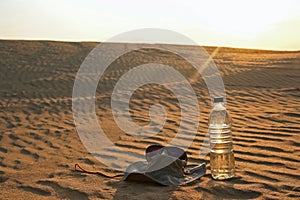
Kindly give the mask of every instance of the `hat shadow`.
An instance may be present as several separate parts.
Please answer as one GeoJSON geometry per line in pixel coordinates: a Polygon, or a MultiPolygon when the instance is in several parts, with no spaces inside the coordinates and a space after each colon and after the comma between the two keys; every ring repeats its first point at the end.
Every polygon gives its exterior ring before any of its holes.
{"type": "Polygon", "coordinates": [[[159,184],[154,182],[144,181],[145,182],[139,181],[121,181],[113,185],[117,190],[116,191],[113,199],[116,200],[133,199],[131,200],[150,199],[170,199],[172,193],[176,190],[176,186],[163,186],[159,184]]]}

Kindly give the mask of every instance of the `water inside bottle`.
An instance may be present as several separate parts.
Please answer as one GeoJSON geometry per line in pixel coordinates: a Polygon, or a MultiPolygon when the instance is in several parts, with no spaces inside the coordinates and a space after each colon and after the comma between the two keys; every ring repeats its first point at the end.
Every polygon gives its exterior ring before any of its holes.
{"type": "Polygon", "coordinates": [[[234,165],[235,167],[234,158],[234,153],[232,152],[220,153],[216,153],[211,151],[210,153],[210,157],[211,173],[213,178],[217,180],[221,180],[228,179],[234,177],[234,165]]]}

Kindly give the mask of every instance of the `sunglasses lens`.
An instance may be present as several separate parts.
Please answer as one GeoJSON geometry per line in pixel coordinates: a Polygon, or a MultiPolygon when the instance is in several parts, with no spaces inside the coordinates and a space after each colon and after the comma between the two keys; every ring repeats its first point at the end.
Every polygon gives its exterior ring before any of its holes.
{"type": "Polygon", "coordinates": [[[161,153],[161,149],[165,146],[159,145],[153,145],[149,146],[146,150],[146,157],[147,161],[150,161],[152,157],[161,153]]]}
{"type": "Polygon", "coordinates": [[[146,153],[154,152],[161,149],[162,147],[163,149],[163,146],[153,145],[151,146],[150,146],[146,149],[146,153]]]}

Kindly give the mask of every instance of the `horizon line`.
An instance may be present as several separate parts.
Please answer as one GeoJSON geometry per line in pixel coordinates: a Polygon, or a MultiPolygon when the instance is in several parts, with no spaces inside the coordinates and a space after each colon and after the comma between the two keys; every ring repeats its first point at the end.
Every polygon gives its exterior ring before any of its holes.
{"type": "MultiPolygon", "coordinates": [[[[0,38],[0,41],[24,41],[49,42],[62,42],[81,43],[103,43],[103,41],[89,40],[84,40],[86,39],[80,40],[74,40],[54,39],[45,39],[39,38],[35,39],[29,38],[0,38]]],[[[202,45],[198,44],[200,45],[195,45],[196,47],[197,46],[215,48],[224,48],[239,49],[252,50],[271,51],[275,51],[294,52],[300,52],[300,48],[298,49],[293,49],[273,48],[257,48],[253,47],[229,46],[220,46],[212,44],[210,45],[202,45]]],[[[165,43],[161,43],[157,42],[159,43],[148,43],[151,44],[161,44],[180,45],[184,45],[195,46],[194,45],[185,44],[165,43]]],[[[123,43],[121,42],[110,42],[113,43],[123,43]]],[[[132,43],[130,42],[122,42],[125,43],[132,43]]],[[[137,42],[135,43],[140,43],[138,42],[137,42]]]]}

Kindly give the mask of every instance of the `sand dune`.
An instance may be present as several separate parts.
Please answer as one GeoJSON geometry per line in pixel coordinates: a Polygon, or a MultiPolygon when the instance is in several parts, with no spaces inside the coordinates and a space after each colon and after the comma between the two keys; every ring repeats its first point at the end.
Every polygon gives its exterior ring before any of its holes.
{"type": "MultiPolygon", "coordinates": [[[[300,52],[251,50],[247,49],[218,48],[213,58],[221,73],[226,89],[229,110],[234,120],[233,136],[237,173],[237,177],[228,181],[214,181],[210,176],[210,171],[198,181],[184,186],[176,187],[163,187],[156,185],[131,182],[122,182],[120,178],[111,179],[95,175],[81,174],[74,171],[74,164],[79,163],[85,168],[111,174],[117,173],[98,161],[89,154],[81,142],[75,128],[72,111],[72,93],[75,77],[80,65],[89,52],[98,44],[94,43],[76,43],[41,41],[0,41],[0,125],[0,199],[171,199],[285,199],[300,198],[300,107],[300,52]]],[[[185,61],[176,56],[149,49],[149,50],[132,52],[129,56],[121,57],[112,64],[102,77],[97,88],[96,109],[99,123],[109,138],[120,148],[134,153],[142,158],[146,147],[154,142],[166,145],[172,140],[180,125],[180,109],[175,95],[165,88],[158,85],[144,86],[137,90],[132,97],[130,104],[132,118],[138,125],[145,125],[150,122],[148,111],[151,104],[158,103],[164,106],[169,116],[162,130],[151,138],[136,138],[125,134],[114,122],[110,107],[110,95],[119,78],[131,68],[146,61],[169,64],[188,78],[198,98],[201,115],[198,134],[188,150],[189,162],[197,164],[201,145],[207,130],[208,115],[211,109],[210,100],[206,86],[201,77],[194,77],[195,70],[185,61]]],[[[209,53],[215,52],[216,48],[206,47],[209,53]]],[[[206,156],[203,160],[208,162],[210,158],[206,156]]]]}

